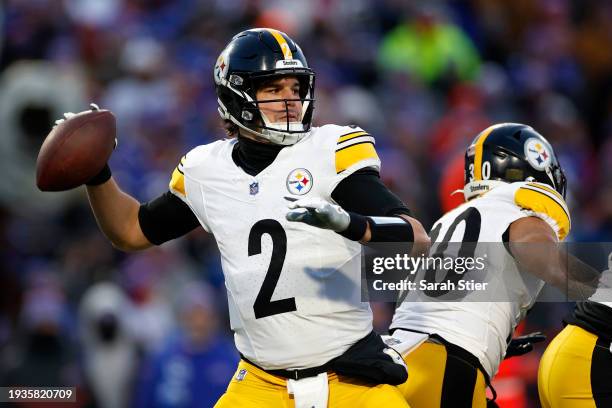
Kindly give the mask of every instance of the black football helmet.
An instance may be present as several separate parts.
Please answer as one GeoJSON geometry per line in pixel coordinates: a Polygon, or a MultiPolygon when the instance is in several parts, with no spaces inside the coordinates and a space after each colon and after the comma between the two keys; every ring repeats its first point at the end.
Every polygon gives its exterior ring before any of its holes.
{"type": "Polygon", "coordinates": [[[218,57],[214,70],[214,78],[218,100],[218,111],[222,118],[230,121],[242,128],[276,144],[289,145],[296,143],[310,131],[314,106],[315,73],[310,69],[300,47],[286,34],[277,30],[264,28],[258,28],[241,32],[234,37],[218,57]],[[264,81],[288,75],[296,77],[300,83],[299,97],[302,104],[301,122],[289,122],[289,114],[286,122],[273,123],[259,110],[259,105],[264,103],[284,101],[287,110],[287,100],[269,100],[260,102],[256,101],[256,92],[259,85],[264,81]]]}
{"type": "Polygon", "coordinates": [[[499,183],[503,182],[508,183],[522,181],[533,181],[543,183],[552,187],[564,197],[566,192],[566,178],[557,158],[550,144],[545,138],[532,128],[526,125],[515,123],[502,123],[490,127],[478,134],[466,152],[465,156],[464,197],[468,200],[495,187],[499,183]]]}

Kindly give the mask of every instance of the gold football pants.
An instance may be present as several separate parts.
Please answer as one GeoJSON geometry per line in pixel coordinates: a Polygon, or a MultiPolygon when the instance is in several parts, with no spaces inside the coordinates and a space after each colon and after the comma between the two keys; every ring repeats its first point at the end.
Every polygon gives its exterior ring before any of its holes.
{"type": "Polygon", "coordinates": [[[538,376],[538,386],[541,403],[544,408],[593,408],[612,407],[612,352],[609,344],[599,340],[597,336],[577,326],[567,325],[551,342],[541,359],[538,376]]]}
{"type": "Polygon", "coordinates": [[[452,351],[448,351],[445,345],[427,341],[403,358],[408,368],[408,380],[398,387],[408,403],[413,408],[486,408],[486,380],[481,370],[452,351]]]}
{"type": "MultiPolygon", "coordinates": [[[[238,368],[225,393],[216,404],[214,408],[294,408],[293,396],[288,393],[285,378],[269,374],[255,366],[244,361],[240,361],[238,368]]],[[[329,390],[328,408],[356,408],[360,407],[371,408],[391,407],[410,408],[396,387],[384,384],[374,386],[368,383],[338,375],[330,371],[328,374],[329,390]]]]}

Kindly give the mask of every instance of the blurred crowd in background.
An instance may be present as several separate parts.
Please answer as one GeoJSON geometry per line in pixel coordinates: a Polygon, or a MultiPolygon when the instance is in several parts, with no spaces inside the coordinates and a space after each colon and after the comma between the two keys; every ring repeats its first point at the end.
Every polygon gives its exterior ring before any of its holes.
{"type": "MultiPolygon", "coordinates": [[[[7,0],[0,5],[0,326],[0,385],[73,385],[79,387],[79,406],[122,407],[211,407],[230,379],[238,359],[229,328],[223,278],[214,239],[201,231],[142,253],[124,254],[113,249],[96,227],[83,188],[63,193],[39,193],[34,184],[35,159],[42,140],[63,112],[85,110],[91,101],[116,113],[119,144],[110,162],[114,177],[124,189],[144,202],[166,191],[172,169],[190,148],[224,137],[216,109],[212,70],[218,54],[235,33],[251,27],[273,27],[288,33],[299,43],[316,75],[315,124],[358,124],[375,136],[385,182],[405,201],[427,228],[462,197],[449,194],[462,186],[464,149],[479,131],[496,122],[522,122],[533,126],[552,142],[568,178],[573,241],[612,241],[612,2],[591,0],[488,0],[454,1],[350,0],[7,0]]],[[[539,349],[534,353],[507,361],[495,383],[502,407],[538,407],[535,384],[539,349]]],[[[538,303],[528,318],[525,330],[541,330],[553,337],[571,304],[538,303]]],[[[387,304],[375,304],[376,330],[385,331],[392,309],[387,304]]]]}

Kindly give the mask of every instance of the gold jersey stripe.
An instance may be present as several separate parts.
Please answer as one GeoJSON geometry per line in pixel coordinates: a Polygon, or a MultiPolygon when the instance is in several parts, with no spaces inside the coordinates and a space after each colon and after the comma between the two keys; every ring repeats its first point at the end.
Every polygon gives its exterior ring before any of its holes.
{"type": "Polygon", "coordinates": [[[340,149],[336,151],[335,158],[336,172],[339,173],[364,160],[369,159],[378,159],[378,156],[374,147],[374,144],[370,142],[364,142],[351,145],[345,148],[340,149]]]}
{"type": "Polygon", "coordinates": [[[547,185],[546,185],[539,183],[527,183],[527,185],[533,187],[542,189],[547,191],[554,195],[560,200],[564,203],[564,200],[560,193],[559,193],[555,190],[547,185]]]}
{"type": "Polygon", "coordinates": [[[369,136],[369,134],[367,132],[363,131],[357,131],[341,136],[338,140],[338,144],[345,141],[358,137],[363,136],[369,136]]]}
{"type": "Polygon", "coordinates": [[[557,233],[561,242],[568,234],[571,228],[571,222],[569,214],[564,206],[552,196],[543,190],[538,190],[528,187],[520,187],[515,193],[514,199],[516,204],[521,207],[534,212],[546,215],[554,220],[559,228],[557,233]]]}
{"type": "Polygon", "coordinates": [[[272,29],[268,29],[268,30],[274,37],[277,41],[283,53],[284,57],[284,59],[288,60],[289,59],[293,59],[292,53],[288,44],[286,40],[280,32],[276,30],[272,29]]]}
{"type": "Polygon", "coordinates": [[[556,201],[564,210],[568,217],[569,219],[569,211],[566,204],[564,200],[560,195],[552,193],[548,189],[544,188],[540,188],[543,186],[535,185],[536,186],[530,185],[526,185],[522,187],[524,188],[540,192],[547,195],[552,199],[556,201]]]}
{"type": "Polygon", "coordinates": [[[186,196],[184,182],[184,176],[182,172],[177,168],[173,171],[171,180],[169,184],[169,188],[175,192],[179,192],[182,196],[186,196]]]}
{"type": "Polygon", "coordinates": [[[490,127],[481,132],[479,137],[475,143],[474,170],[474,180],[477,181],[482,180],[482,167],[483,149],[483,145],[485,141],[491,132],[495,129],[503,125],[504,124],[497,124],[490,127]]]}
{"type": "Polygon", "coordinates": [[[360,136],[352,138],[341,143],[337,144],[336,151],[337,152],[347,148],[353,145],[356,145],[364,143],[371,143],[375,145],[375,141],[373,137],[368,135],[360,135],[360,136]]]}

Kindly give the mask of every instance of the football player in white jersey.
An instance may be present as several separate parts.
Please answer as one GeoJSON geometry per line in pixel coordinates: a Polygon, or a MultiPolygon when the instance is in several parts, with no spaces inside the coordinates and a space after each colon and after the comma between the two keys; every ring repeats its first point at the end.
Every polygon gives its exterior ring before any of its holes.
{"type": "Polygon", "coordinates": [[[550,343],[541,359],[538,376],[538,387],[541,404],[545,408],[595,408],[612,407],[612,384],[610,371],[612,367],[612,254],[609,254],[608,269],[602,274],[600,285],[589,300],[577,303],[572,315],[565,320],[566,326],[550,343]]]}
{"type": "Polygon", "coordinates": [[[217,407],[291,407],[408,406],[396,388],[388,384],[401,384],[407,376],[403,360],[391,352],[373,332],[370,306],[360,300],[360,241],[395,241],[428,245],[429,239],[420,223],[411,216],[406,206],[379,181],[380,162],[371,135],[357,127],[330,125],[311,127],[314,104],[315,77],[298,45],[284,33],[271,29],[253,29],[237,34],[219,56],[214,71],[219,111],[230,138],[197,147],[185,155],[171,177],[169,192],[143,205],[119,189],[107,168],[87,186],[91,205],[102,231],[121,250],[140,250],[181,236],[199,226],[214,235],[220,250],[235,341],[242,358],[236,374],[217,407]]]}
{"type": "Polygon", "coordinates": [[[448,301],[443,292],[411,292],[396,310],[390,327],[393,337],[401,339],[407,337],[423,341],[418,347],[403,356],[410,370],[408,381],[399,387],[412,407],[487,407],[486,388],[505,355],[508,342],[516,326],[533,304],[545,281],[563,288],[568,282],[561,266],[551,260],[559,258],[556,243],[566,237],[570,229],[570,215],[564,200],[566,179],[550,144],[531,127],[513,123],[504,123],[489,127],[479,134],[467,150],[465,158],[465,203],[447,213],[435,223],[430,233],[433,256],[457,256],[457,250],[451,245],[461,246],[459,253],[487,257],[486,277],[498,290],[491,290],[487,298],[473,290],[455,301],[448,301]]]}

